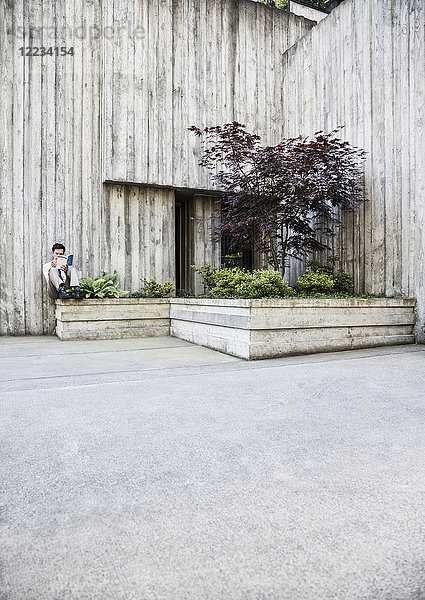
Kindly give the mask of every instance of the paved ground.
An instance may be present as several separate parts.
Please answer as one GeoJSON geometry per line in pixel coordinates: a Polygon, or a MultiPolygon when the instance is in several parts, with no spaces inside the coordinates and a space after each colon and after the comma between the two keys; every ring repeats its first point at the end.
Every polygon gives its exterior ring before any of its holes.
{"type": "Polygon", "coordinates": [[[99,342],[63,342],[52,338],[0,338],[0,377],[3,503],[1,600],[425,600],[425,347],[415,346],[331,354],[248,363],[171,338],[99,342]]]}

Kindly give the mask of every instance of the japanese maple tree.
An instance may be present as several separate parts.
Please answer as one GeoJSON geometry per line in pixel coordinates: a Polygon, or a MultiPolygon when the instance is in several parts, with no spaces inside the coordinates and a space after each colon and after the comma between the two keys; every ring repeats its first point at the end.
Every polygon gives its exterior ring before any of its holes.
{"type": "Polygon", "coordinates": [[[338,138],[339,128],[329,133],[317,132],[312,139],[304,138],[285,139],[275,146],[262,146],[259,136],[246,131],[244,125],[234,122],[229,124],[201,129],[195,126],[188,128],[203,139],[203,155],[199,164],[208,169],[215,184],[222,191],[221,208],[218,230],[229,234],[234,246],[239,247],[252,245],[268,255],[272,266],[283,275],[289,255],[300,258],[315,250],[321,250],[326,246],[318,239],[317,232],[320,228],[322,239],[334,237],[336,228],[340,223],[337,209],[353,210],[365,200],[363,176],[363,163],[365,152],[338,138]]]}

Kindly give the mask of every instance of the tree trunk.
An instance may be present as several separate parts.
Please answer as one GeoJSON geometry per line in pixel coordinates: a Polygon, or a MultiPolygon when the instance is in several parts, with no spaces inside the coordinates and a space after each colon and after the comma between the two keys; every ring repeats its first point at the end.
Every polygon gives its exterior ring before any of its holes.
{"type": "Polygon", "coordinates": [[[280,266],[275,246],[273,240],[272,234],[270,232],[268,235],[270,243],[270,248],[272,256],[274,267],[276,271],[280,272],[280,266]]]}

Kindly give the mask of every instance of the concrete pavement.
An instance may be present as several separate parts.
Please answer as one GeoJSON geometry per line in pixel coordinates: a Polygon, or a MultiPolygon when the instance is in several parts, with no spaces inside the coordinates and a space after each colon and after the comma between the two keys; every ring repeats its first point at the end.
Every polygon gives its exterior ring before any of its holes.
{"type": "Polygon", "coordinates": [[[75,342],[61,342],[53,337],[37,338],[0,338],[0,388],[3,507],[1,536],[2,562],[1,600],[425,600],[425,347],[410,346],[288,358],[249,363],[171,338],[75,342]]]}

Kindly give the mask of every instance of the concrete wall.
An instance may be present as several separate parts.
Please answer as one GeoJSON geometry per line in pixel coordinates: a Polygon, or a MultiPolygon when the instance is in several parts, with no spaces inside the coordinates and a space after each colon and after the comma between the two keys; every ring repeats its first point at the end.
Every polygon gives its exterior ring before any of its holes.
{"type": "Polygon", "coordinates": [[[165,245],[159,252],[158,240],[164,235],[164,218],[170,231],[171,215],[165,216],[163,191],[158,190],[150,222],[152,236],[147,239],[143,224],[138,232],[125,218],[135,213],[141,225],[144,192],[104,185],[105,180],[129,180],[136,184],[157,183],[200,189],[209,185],[207,176],[196,167],[199,144],[186,129],[190,124],[214,124],[238,118],[267,134],[281,136],[282,88],[281,58],[283,52],[313,25],[306,20],[245,0],[83,0],[60,2],[49,0],[0,0],[0,125],[2,133],[0,145],[0,335],[42,334],[54,331],[54,308],[47,298],[40,266],[49,259],[52,242],[61,241],[73,252],[83,274],[95,275],[102,269],[119,267],[124,284],[133,286],[137,274],[151,276],[170,273],[173,236],[162,239],[165,245]],[[74,56],[21,56],[19,47],[74,47],[74,56]],[[137,254],[142,238],[149,261],[137,254]],[[131,240],[125,236],[130,227],[131,240]]]}
{"type": "Polygon", "coordinates": [[[89,39],[79,27],[84,21],[87,29],[101,22],[100,2],[80,0],[61,2],[50,0],[0,0],[0,261],[0,334],[38,334],[53,330],[53,310],[46,298],[45,284],[41,276],[41,265],[49,259],[53,241],[65,240],[68,247],[77,255],[79,264],[97,271],[101,267],[102,211],[102,195],[100,164],[101,52],[100,39],[89,39]],[[75,55],[22,57],[19,47],[73,47],[75,55]]]}
{"type": "Polygon", "coordinates": [[[356,286],[371,293],[418,297],[419,337],[425,342],[423,327],[425,323],[425,154],[423,148],[425,114],[425,7],[422,0],[346,0],[286,54],[284,62],[284,94],[287,99],[283,116],[286,136],[308,135],[321,129],[328,131],[340,125],[345,125],[342,135],[352,143],[364,148],[368,153],[366,165],[366,185],[369,203],[355,215],[345,215],[346,228],[339,239],[345,267],[354,277],[356,286]]]}
{"type": "Polygon", "coordinates": [[[201,150],[200,140],[186,129],[192,125],[202,126],[215,125],[238,120],[263,137],[266,143],[277,143],[282,137],[282,110],[286,100],[282,91],[282,54],[312,27],[313,23],[284,11],[247,0],[147,0],[135,4],[133,0],[113,0],[105,3],[105,20],[141,33],[137,36],[118,35],[114,44],[105,43],[105,80],[104,179],[115,181],[133,181],[200,189],[212,189],[207,172],[198,166],[201,150]]]}
{"type": "Polygon", "coordinates": [[[140,277],[153,278],[162,284],[167,278],[175,279],[175,256],[174,247],[175,225],[174,194],[173,190],[148,188],[137,186],[111,186],[105,186],[105,211],[102,226],[104,233],[103,243],[104,247],[102,253],[106,271],[116,268],[120,274],[121,288],[130,291],[136,291],[141,285],[140,277]]]}

